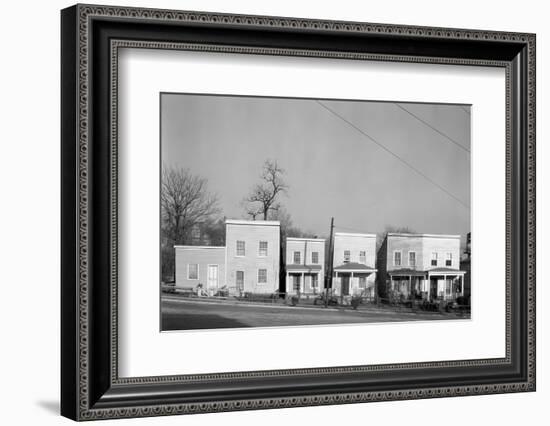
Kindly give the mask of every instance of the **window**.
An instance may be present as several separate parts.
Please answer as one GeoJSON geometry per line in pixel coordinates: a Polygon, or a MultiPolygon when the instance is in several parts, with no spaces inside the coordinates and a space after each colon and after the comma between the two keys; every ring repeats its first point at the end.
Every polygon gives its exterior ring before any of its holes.
{"type": "Polygon", "coordinates": [[[344,263],[349,263],[350,261],[350,252],[349,250],[345,250],[344,253],[344,263]]]}
{"type": "Polygon", "coordinates": [[[366,251],[360,251],[359,254],[359,263],[364,264],[366,264],[366,251]]]}
{"type": "Polygon", "coordinates": [[[318,264],[319,262],[319,252],[312,252],[312,264],[318,264]]]}
{"type": "Polygon", "coordinates": [[[452,253],[447,253],[446,256],[446,260],[445,265],[450,267],[451,265],[452,267],[452,253]]]}
{"type": "Polygon", "coordinates": [[[409,254],[409,266],[416,266],[416,252],[412,251],[410,251],[409,254]]]}
{"type": "Polygon", "coordinates": [[[244,289],[244,271],[236,271],[236,283],[237,289],[242,290],[244,289]]]}
{"type": "Polygon", "coordinates": [[[318,286],[318,276],[319,275],[315,274],[311,276],[311,287],[313,288],[317,288],[318,286]]]}
{"type": "Polygon", "coordinates": [[[266,284],[267,282],[267,269],[258,269],[258,284],[266,284]]]}
{"type": "Polygon", "coordinates": [[[260,241],[259,244],[259,256],[265,257],[268,253],[268,242],[266,241],[260,241]]]}
{"type": "Polygon", "coordinates": [[[432,252],[431,257],[431,266],[437,266],[438,254],[436,252],[432,252]]]}
{"type": "Polygon", "coordinates": [[[401,266],[401,252],[399,251],[395,251],[394,254],[394,266],[401,266]]]}
{"type": "Polygon", "coordinates": [[[301,253],[299,251],[295,251],[293,254],[293,263],[296,264],[300,264],[301,262],[301,253]]]}
{"type": "Polygon", "coordinates": [[[199,276],[198,275],[198,264],[188,264],[188,279],[191,280],[198,280],[199,276]]]}
{"type": "Polygon", "coordinates": [[[366,288],[366,277],[362,276],[360,277],[359,278],[359,288],[366,288]]]}
{"type": "Polygon", "coordinates": [[[236,255],[239,256],[245,256],[245,241],[238,240],[237,242],[236,240],[236,255]]]}

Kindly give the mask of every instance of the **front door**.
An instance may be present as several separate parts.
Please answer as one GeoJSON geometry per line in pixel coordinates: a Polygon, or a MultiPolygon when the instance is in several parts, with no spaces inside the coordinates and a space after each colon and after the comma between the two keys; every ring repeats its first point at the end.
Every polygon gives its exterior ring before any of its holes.
{"type": "Polygon", "coordinates": [[[218,287],[218,265],[208,265],[207,280],[207,285],[209,289],[217,289],[218,287]]]}
{"type": "Polygon", "coordinates": [[[293,277],[293,289],[296,293],[300,293],[301,291],[301,276],[299,275],[294,274],[293,277]]]}
{"type": "Polygon", "coordinates": [[[439,297],[438,290],[438,280],[435,278],[430,277],[430,295],[432,299],[436,299],[439,297]]]}
{"type": "Polygon", "coordinates": [[[350,276],[348,275],[343,275],[341,279],[342,281],[342,295],[345,296],[349,295],[350,291],[350,276]]]}

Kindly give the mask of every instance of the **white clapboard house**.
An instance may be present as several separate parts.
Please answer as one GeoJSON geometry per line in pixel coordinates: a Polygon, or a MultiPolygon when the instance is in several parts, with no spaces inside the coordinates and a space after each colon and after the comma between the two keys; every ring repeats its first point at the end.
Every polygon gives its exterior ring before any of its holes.
{"type": "Polygon", "coordinates": [[[232,295],[241,295],[245,293],[252,293],[271,294],[279,290],[280,254],[280,225],[278,221],[226,220],[226,245],[222,247],[202,246],[175,246],[176,289],[202,288],[209,295],[215,295],[220,289],[232,295]]]}
{"type": "Polygon", "coordinates": [[[279,221],[226,220],[226,260],[227,282],[230,293],[253,293],[270,294],[279,290],[280,257],[280,225],[279,221]]]}
{"type": "Polygon", "coordinates": [[[287,295],[316,295],[321,293],[324,289],[325,269],[325,240],[316,238],[294,238],[286,237],[285,262],[285,290],[287,295]]]}
{"type": "Polygon", "coordinates": [[[376,275],[377,269],[375,268],[376,252],[376,234],[360,233],[353,233],[335,232],[334,237],[333,272],[333,280],[332,287],[334,295],[342,297],[352,296],[375,297],[375,292],[376,275]]]}
{"type": "Polygon", "coordinates": [[[211,295],[215,295],[218,291],[226,286],[226,247],[179,245],[175,247],[175,290],[188,290],[192,289],[196,292],[199,287],[206,294],[211,295]]]}
{"type": "Polygon", "coordinates": [[[460,270],[460,235],[454,235],[397,233],[388,233],[382,244],[378,254],[379,284],[379,292],[381,297],[388,297],[393,294],[407,299],[444,300],[453,300],[464,294],[464,279],[465,271],[460,270]]]}

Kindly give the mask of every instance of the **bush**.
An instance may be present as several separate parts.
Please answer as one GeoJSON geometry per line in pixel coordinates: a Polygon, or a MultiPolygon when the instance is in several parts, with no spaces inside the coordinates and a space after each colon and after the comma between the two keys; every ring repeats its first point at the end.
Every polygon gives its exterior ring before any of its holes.
{"type": "Polygon", "coordinates": [[[362,301],[360,296],[353,296],[350,303],[353,309],[356,310],[361,303],[361,301],[362,301]]]}

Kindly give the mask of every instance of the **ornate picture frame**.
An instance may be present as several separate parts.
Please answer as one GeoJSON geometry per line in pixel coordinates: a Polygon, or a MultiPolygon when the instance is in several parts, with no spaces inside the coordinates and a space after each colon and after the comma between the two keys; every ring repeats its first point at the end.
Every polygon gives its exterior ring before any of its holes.
{"type": "Polygon", "coordinates": [[[75,420],[85,420],[258,409],[530,391],[535,391],[535,34],[517,33],[254,16],[87,5],[77,5],[61,11],[62,88],[61,153],[62,228],[61,337],[61,414],[75,420]],[[498,67],[506,72],[506,356],[502,358],[315,368],[146,377],[118,377],[117,261],[118,253],[117,119],[118,61],[119,48],[183,50],[281,56],[498,67]]]}

